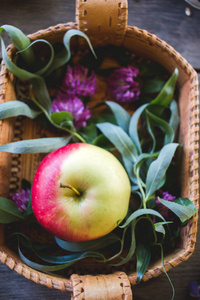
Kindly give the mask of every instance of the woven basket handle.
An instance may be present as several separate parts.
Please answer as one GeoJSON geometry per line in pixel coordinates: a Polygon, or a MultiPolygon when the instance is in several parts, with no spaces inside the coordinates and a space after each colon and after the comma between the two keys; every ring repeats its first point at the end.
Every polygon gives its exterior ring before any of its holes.
{"type": "Polygon", "coordinates": [[[78,28],[85,33],[91,38],[93,37],[100,42],[113,44],[118,45],[122,43],[125,32],[126,31],[128,10],[127,0],[76,0],[76,21],[78,24],[78,28]]]}
{"type": "Polygon", "coordinates": [[[72,300],[123,300],[132,300],[132,296],[131,285],[127,276],[124,272],[118,272],[108,275],[102,275],[94,276],[90,275],[80,276],[75,274],[71,276],[72,287],[73,289],[72,300]]]}

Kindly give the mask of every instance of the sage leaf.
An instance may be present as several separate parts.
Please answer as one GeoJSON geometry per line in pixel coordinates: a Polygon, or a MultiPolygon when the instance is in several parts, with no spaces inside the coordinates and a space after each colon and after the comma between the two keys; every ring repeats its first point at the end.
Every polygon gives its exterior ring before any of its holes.
{"type": "Polygon", "coordinates": [[[51,99],[48,92],[45,82],[44,78],[39,75],[32,73],[29,72],[20,68],[13,63],[9,58],[7,54],[3,40],[1,40],[2,54],[3,59],[6,66],[8,70],[12,73],[18,78],[22,80],[28,80],[31,82],[37,98],[38,98],[38,100],[45,110],[49,113],[51,112],[51,99]]]}
{"type": "Polygon", "coordinates": [[[144,161],[151,158],[154,158],[158,157],[159,153],[160,152],[156,152],[152,153],[143,153],[138,156],[135,162],[134,167],[135,172],[137,168],[141,166],[144,161]]]}
{"type": "Polygon", "coordinates": [[[155,231],[162,234],[163,235],[165,235],[165,229],[162,223],[165,223],[163,222],[159,222],[154,224],[155,228],[155,231]]]}
{"type": "Polygon", "coordinates": [[[137,282],[138,284],[141,280],[150,262],[151,256],[151,247],[148,245],[144,245],[141,243],[137,243],[136,252],[137,263],[136,264],[137,278],[137,282]]]}
{"type": "Polygon", "coordinates": [[[71,254],[63,256],[54,256],[43,254],[38,254],[38,258],[39,256],[43,261],[55,264],[63,264],[70,263],[70,264],[83,259],[86,258],[98,258],[104,260],[105,260],[105,258],[101,253],[94,251],[86,251],[84,252],[80,252],[75,254],[71,254]]]}
{"type": "Polygon", "coordinates": [[[149,132],[153,139],[153,143],[154,145],[152,151],[153,152],[154,152],[155,146],[156,138],[154,135],[153,130],[155,127],[159,127],[163,132],[165,136],[164,137],[164,145],[170,143],[172,143],[174,139],[174,131],[170,125],[164,120],[158,117],[152,113],[147,109],[146,108],[145,113],[146,113],[148,126],[149,132]]]}
{"type": "Polygon", "coordinates": [[[8,34],[17,50],[21,51],[22,50],[26,49],[27,50],[22,53],[22,56],[25,62],[30,66],[34,66],[35,62],[35,58],[33,50],[34,49],[27,47],[30,46],[30,42],[31,43],[29,38],[19,29],[11,25],[10,25],[4,24],[6,25],[1,26],[1,29],[4,29],[7,33],[8,34]]]}
{"type": "Polygon", "coordinates": [[[154,225],[151,219],[146,216],[142,216],[137,222],[137,225],[135,231],[137,247],[136,248],[136,254],[137,262],[136,266],[137,274],[137,282],[139,283],[141,280],[149,264],[151,256],[151,248],[157,241],[157,236],[156,234],[154,225]]]}
{"type": "Polygon", "coordinates": [[[162,181],[165,174],[171,162],[175,152],[179,144],[177,143],[172,143],[165,145],[161,150],[159,155],[157,159],[151,163],[147,173],[146,182],[146,201],[148,200],[151,195],[155,192],[162,181]]]}
{"type": "Polygon", "coordinates": [[[134,144],[126,132],[120,127],[107,122],[103,123],[101,123],[97,124],[97,126],[101,131],[111,142],[117,149],[121,154],[123,157],[134,162],[138,154],[137,155],[137,150],[134,144]]]}
{"type": "Polygon", "coordinates": [[[48,138],[44,138],[25,140],[20,141],[9,143],[11,144],[0,145],[0,151],[5,152],[13,153],[17,153],[21,154],[22,153],[47,153],[66,145],[70,141],[71,137],[72,136],[67,136],[69,137],[62,137],[48,138]]]}
{"type": "Polygon", "coordinates": [[[0,197],[0,223],[4,223],[5,224],[10,223],[15,221],[24,220],[24,218],[22,214],[14,203],[9,199],[2,197],[0,197]]]}
{"type": "Polygon", "coordinates": [[[31,43],[29,47],[30,47],[35,44],[38,43],[44,43],[48,45],[50,49],[50,54],[51,52],[50,57],[48,63],[42,68],[36,71],[35,74],[39,75],[43,75],[50,67],[53,62],[54,58],[54,50],[52,45],[47,41],[43,39],[39,39],[31,43]]]}
{"type": "Polygon", "coordinates": [[[22,245],[33,252],[33,253],[43,261],[58,265],[64,265],[65,267],[70,265],[75,262],[84,258],[90,257],[102,259],[104,262],[105,258],[104,255],[98,252],[94,251],[86,251],[73,254],[58,256],[51,255],[47,254],[42,250],[42,246],[34,243],[25,235],[20,233],[18,235],[18,239],[19,245],[22,245]]]}
{"type": "Polygon", "coordinates": [[[107,235],[95,240],[83,242],[71,242],[60,239],[57,237],[55,237],[55,240],[58,245],[63,249],[74,252],[78,252],[92,250],[97,250],[108,246],[116,242],[119,242],[120,240],[120,239],[116,234],[112,233],[108,234],[107,235]]]}
{"type": "Polygon", "coordinates": [[[72,37],[77,35],[84,38],[87,42],[89,46],[92,53],[93,53],[94,57],[96,57],[96,55],[91,44],[89,39],[86,34],[76,29],[71,29],[66,32],[64,36],[63,41],[65,48],[56,54],[55,54],[53,63],[51,65],[47,71],[44,76],[48,76],[51,73],[56,69],[60,67],[69,62],[69,61],[71,57],[70,45],[70,41],[72,37]]]}
{"type": "Polygon", "coordinates": [[[172,100],[171,104],[170,102],[170,108],[171,114],[169,122],[169,125],[173,128],[174,134],[176,133],[180,120],[178,110],[178,106],[176,101],[175,100],[172,100]]]}
{"type": "MultiPolygon", "coordinates": [[[[131,242],[128,253],[126,256],[127,257],[121,257],[120,256],[121,260],[120,262],[111,264],[113,266],[120,266],[128,262],[133,256],[135,252],[136,246],[135,231],[135,227],[137,223],[135,219],[130,223],[131,225],[131,242]]],[[[124,243],[125,235],[127,228],[125,228],[124,231],[122,239],[122,248],[124,243]]],[[[123,250],[121,249],[117,256],[118,258],[122,251],[123,250]]]]}
{"type": "Polygon", "coordinates": [[[179,72],[177,67],[174,71],[173,73],[169,79],[166,83],[161,91],[156,98],[152,101],[151,100],[151,104],[156,105],[156,104],[159,105],[166,107],[169,105],[173,98],[174,93],[177,80],[179,72]]]}
{"type": "Polygon", "coordinates": [[[11,101],[0,104],[0,120],[11,117],[19,116],[21,116],[19,115],[28,117],[32,119],[36,118],[40,113],[41,115],[41,111],[37,111],[32,109],[26,104],[20,101],[14,100],[12,101],[11,101]]]}
{"type": "Polygon", "coordinates": [[[174,300],[175,296],[175,290],[171,280],[165,268],[164,261],[164,254],[163,245],[160,243],[155,244],[158,246],[160,246],[161,252],[161,260],[163,269],[166,276],[167,277],[172,289],[172,295],[171,300],[174,300]]]}
{"type": "Polygon", "coordinates": [[[111,101],[106,101],[106,104],[109,106],[113,113],[115,117],[117,123],[124,131],[128,133],[128,131],[130,120],[130,116],[129,114],[122,106],[115,102],[111,101]]]}
{"type": "Polygon", "coordinates": [[[158,197],[159,202],[161,203],[176,214],[182,223],[183,223],[192,217],[197,211],[196,207],[194,205],[188,198],[184,198],[184,199],[179,198],[174,201],[169,201],[162,199],[158,197]]]}
{"type": "Polygon", "coordinates": [[[155,78],[147,80],[145,84],[142,89],[142,93],[156,93],[160,92],[160,89],[161,91],[163,87],[165,83],[165,81],[164,80],[159,78],[160,77],[155,77],[155,78]]]}
{"type": "Polygon", "coordinates": [[[73,263],[69,263],[58,265],[45,265],[37,263],[27,258],[22,252],[20,248],[20,246],[18,246],[18,249],[19,255],[23,262],[30,267],[36,270],[48,273],[64,269],[70,266],[73,263]]]}
{"type": "Polygon", "coordinates": [[[134,182],[135,188],[137,187],[138,189],[137,178],[133,171],[133,167],[134,165],[132,161],[128,159],[127,160],[124,156],[123,158],[122,156],[123,164],[129,176],[129,180],[130,179],[133,184],[134,182]]]}
{"type": "Polygon", "coordinates": [[[142,114],[146,108],[149,104],[145,104],[141,106],[134,112],[134,113],[131,118],[129,126],[129,135],[130,137],[134,143],[139,154],[142,153],[141,145],[140,142],[138,134],[138,126],[139,120],[142,114]]]}
{"type": "Polygon", "coordinates": [[[120,228],[124,228],[128,226],[132,221],[137,219],[139,217],[146,215],[154,215],[158,217],[165,222],[165,220],[162,215],[158,212],[152,209],[148,209],[143,208],[139,209],[132,213],[122,225],[119,225],[120,228]]]}

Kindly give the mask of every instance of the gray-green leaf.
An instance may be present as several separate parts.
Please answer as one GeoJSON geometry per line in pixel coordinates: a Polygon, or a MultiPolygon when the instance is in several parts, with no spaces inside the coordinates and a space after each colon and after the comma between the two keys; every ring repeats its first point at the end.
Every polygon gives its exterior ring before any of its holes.
{"type": "Polygon", "coordinates": [[[44,138],[36,139],[25,140],[14,142],[9,144],[1,145],[0,147],[0,151],[12,153],[47,153],[66,145],[70,141],[71,137],[72,136],[68,136],[69,137],[44,138]]]}
{"type": "Polygon", "coordinates": [[[171,162],[175,152],[179,144],[177,143],[171,143],[166,145],[162,148],[158,157],[155,161],[152,162],[148,170],[146,180],[146,202],[150,196],[156,191],[162,181],[165,174],[171,162]]]}
{"type": "Polygon", "coordinates": [[[24,220],[24,218],[22,214],[18,209],[16,205],[11,200],[6,198],[0,197],[0,223],[4,223],[5,224],[20,220],[24,220]]]}
{"type": "Polygon", "coordinates": [[[22,56],[24,60],[29,66],[33,66],[35,62],[35,58],[34,54],[33,49],[29,47],[30,43],[31,43],[29,38],[19,29],[11,25],[8,25],[6,24],[0,27],[5,30],[11,39],[16,49],[20,51],[26,49],[24,48],[28,48],[22,54],[22,56]]]}
{"type": "Polygon", "coordinates": [[[17,77],[22,80],[29,80],[32,84],[36,95],[40,103],[49,114],[51,111],[51,99],[48,92],[44,78],[39,75],[32,73],[29,72],[20,68],[11,61],[8,56],[5,47],[3,40],[1,40],[2,52],[2,56],[6,66],[8,70],[14,74],[17,77]]]}
{"type": "MultiPolygon", "coordinates": [[[[152,113],[147,109],[146,108],[146,113],[148,125],[149,125],[148,127],[150,130],[150,134],[153,135],[152,137],[155,145],[156,138],[154,135],[153,131],[154,127],[158,127],[162,130],[165,135],[164,140],[164,144],[172,143],[174,139],[174,135],[175,135],[173,128],[164,120],[158,117],[152,113]]],[[[155,146],[154,144],[153,150],[152,153],[154,150],[155,146]]]]}
{"type": "Polygon", "coordinates": [[[109,106],[113,113],[115,117],[117,123],[124,131],[128,133],[128,131],[130,120],[130,116],[129,114],[122,106],[115,102],[111,101],[106,101],[106,104],[109,106]]]}
{"type": "Polygon", "coordinates": [[[134,144],[126,132],[120,127],[107,122],[103,123],[101,123],[97,124],[97,126],[102,132],[114,145],[124,158],[125,158],[134,162],[138,154],[137,155],[137,150],[134,144]]]}
{"type": "Polygon", "coordinates": [[[171,117],[170,115],[169,125],[173,128],[174,132],[174,134],[175,134],[179,124],[180,119],[179,116],[177,102],[175,100],[172,100],[171,104],[170,102],[171,117]]]}
{"type": "Polygon", "coordinates": [[[174,201],[170,201],[164,200],[158,197],[159,202],[160,202],[165,206],[176,214],[182,223],[183,223],[192,217],[197,211],[196,207],[194,205],[189,199],[185,198],[183,199],[179,198],[174,201]]]}
{"type": "Polygon", "coordinates": [[[172,100],[173,98],[174,93],[177,80],[179,72],[177,67],[174,72],[166,83],[161,91],[157,97],[152,101],[151,100],[151,104],[156,105],[154,104],[160,105],[166,107],[167,107],[172,100]]]}
{"type": "Polygon", "coordinates": [[[41,111],[36,111],[32,109],[26,104],[20,101],[14,100],[15,101],[11,101],[0,104],[0,120],[11,117],[20,116],[18,115],[25,116],[26,116],[32,119],[36,118],[40,113],[41,115],[41,111]]]}
{"type": "Polygon", "coordinates": [[[149,104],[145,104],[141,106],[134,112],[134,113],[131,118],[129,126],[129,135],[132,140],[134,143],[136,147],[138,152],[141,153],[142,153],[142,151],[138,134],[138,126],[139,120],[142,114],[145,109],[149,104]]]}

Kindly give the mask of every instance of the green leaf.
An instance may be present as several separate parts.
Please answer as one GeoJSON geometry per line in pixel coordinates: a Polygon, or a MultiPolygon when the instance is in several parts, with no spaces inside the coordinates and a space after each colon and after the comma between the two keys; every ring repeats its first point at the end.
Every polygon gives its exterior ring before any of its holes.
{"type": "Polygon", "coordinates": [[[138,284],[141,280],[150,262],[151,256],[151,247],[148,245],[144,245],[141,243],[137,243],[136,252],[136,256],[137,262],[136,266],[137,276],[137,282],[138,284]]]}
{"type": "Polygon", "coordinates": [[[135,230],[136,238],[136,246],[137,244],[136,250],[137,266],[136,264],[137,276],[137,282],[139,283],[141,280],[149,264],[151,256],[151,248],[157,241],[157,236],[156,234],[154,225],[151,219],[147,216],[143,216],[137,221],[137,225],[135,230]]]}
{"type": "Polygon", "coordinates": [[[165,81],[164,80],[159,78],[160,77],[155,77],[155,78],[147,80],[147,81],[143,87],[142,89],[142,93],[156,93],[160,92],[160,89],[161,91],[165,83],[165,81]]]}
{"type": "Polygon", "coordinates": [[[23,262],[30,267],[36,270],[48,273],[64,269],[70,266],[73,263],[69,263],[58,265],[44,265],[37,263],[34,262],[27,258],[22,252],[19,246],[18,249],[19,255],[23,262]]]}
{"type": "MultiPolygon", "coordinates": [[[[156,137],[155,137],[153,129],[154,127],[151,121],[151,119],[148,114],[147,112],[146,115],[146,120],[148,133],[149,133],[152,139],[152,146],[150,151],[149,149],[150,153],[154,153],[156,146],[156,137]]],[[[145,113],[147,111],[146,109],[145,113]]]]}
{"type": "MultiPolygon", "coordinates": [[[[136,246],[135,232],[136,220],[134,219],[129,223],[131,226],[131,239],[128,253],[127,253],[126,257],[120,257],[121,259],[121,261],[117,263],[111,263],[112,266],[119,266],[123,265],[129,261],[133,256],[135,252],[136,246]]],[[[128,226],[126,226],[124,230],[121,244],[122,246],[118,254],[114,256],[111,260],[116,258],[120,256],[122,252],[125,238],[125,234],[128,226]]]]}
{"type": "Polygon", "coordinates": [[[47,153],[66,145],[70,140],[71,136],[67,137],[66,137],[46,138],[35,139],[25,140],[19,141],[8,144],[2,145],[0,147],[0,151],[12,153],[47,153]]]}
{"type": "Polygon", "coordinates": [[[176,133],[180,120],[179,115],[177,103],[175,100],[171,100],[173,101],[170,103],[171,117],[170,115],[169,125],[173,128],[174,132],[174,134],[176,133]]]}
{"type": "Polygon", "coordinates": [[[84,252],[80,252],[75,254],[71,254],[63,256],[55,256],[44,254],[38,254],[38,258],[39,257],[44,261],[55,264],[64,264],[69,263],[71,264],[77,261],[81,260],[85,258],[98,258],[103,260],[104,262],[105,258],[101,253],[94,251],[86,251],[84,252]]]}
{"type": "Polygon", "coordinates": [[[11,200],[6,198],[0,197],[0,223],[4,223],[5,224],[10,223],[15,221],[24,220],[24,218],[22,214],[17,207],[11,200]]]}
{"type": "Polygon", "coordinates": [[[137,150],[134,144],[126,132],[120,127],[107,122],[103,123],[101,123],[97,124],[97,126],[102,132],[110,141],[117,149],[121,154],[123,157],[134,162],[138,154],[137,155],[137,150]]]}
{"type": "Polygon", "coordinates": [[[145,78],[153,78],[157,76],[162,77],[164,77],[166,74],[166,69],[160,64],[154,61],[148,60],[149,61],[143,60],[145,61],[141,61],[141,62],[138,67],[139,67],[140,72],[140,76],[141,76],[145,78]]]}
{"type": "Polygon", "coordinates": [[[129,114],[122,106],[115,102],[111,101],[106,101],[106,103],[110,108],[112,111],[114,115],[118,125],[126,132],[128,133],[128,131],[130,120],[130,116],[129,114]]]}
{"type": "Polygon", "coordinates": [[[66,250],[74,252],[78,252],[92,250],[96,250],[107,247],[108,246],[116,242],[120,242],[120,238],[116,235],[117,234],[111,233],[107,235],[95,240],[83,242],[71,242],[60,239],[57,237],[55,237],[56,243],[62,248],[66,250]]]}
{"type": "Polygon", "coordinates": [[[46,40],[42,39],[38,39],[34,41],[29,45],[25,48],[17,52],[18,55],[19,53],[22,57],[24,53],[25,52],[35,44],[42,43],[48,45],[48,46],[50,49],[50,58],[48,62],[42,68],[38,70],[39,65],[41,65],[41,61],[40,60],[35,58],[35,61],[33,66],[32,67],[33,70],[37,70],[36,72],[33,73],[40,75],[41,75],[45,73],[51,65],[54,59],[54,51],[53,46],[46,40]]]}
{"type": "Polygon", "coordinates": [[[155,192],[162,181],[169,166],[176,150],[179,145],[178,143],[171,143],[166,145],[161,149],[161,150],[159,155],[157,159],[151,163],[147,173],[146,182],[146,201],[148,200],[151,195],[155,192]]]}
{"type": "Polygon", "coordinates": [[[138,189],[137,178],[133,171],[133,162],[123,157],[122,156],[123,164],[129,176],[129,178],[134,185],[136,190],[136,186],[138,189]]]}
{"type": "Polygon", "coordinates": [[[17,50],[23,50],[27,47],[26,52],[25,50],[22,54],[22,56],[24,60],[28,65],[33,66],[35,62],[35,57],[33,51],[33,49],[31,48],[27,48],[31,43],[29,38],[19,29],[13,26],[9,25],[4,25],[0,27],[0,28],[5,30],[11,39],[13,43],[17,50]]]}
{"type": "Polygon", "coordinates": [[[155,231],[162,234],[164,237],[165,235],[165,231],[166,233],[164,226],[162,225],[166,225],[174,222],[170,221],[166,221],[164,222],[160,222],[154,223],[155,231]]]}
{"type": "Polygon", "coordinates": [[[70,29],[72,30],[68,30],[65,34],[63,40],[63,42],[67,50],[68,54],[68,58],[66,58],[66,62],[68,62],[71,57],[70,46],[70,42],[71,38],[77,35],[85,39],[87,42],[92,53],[93,53],[94,57],[96,57],[96,55],[91,43],[87,35],[79,30],[75,29],[70,29]]]}
{"type": "Polygon", "coordinates": [[[165,220],[162,215],[158,212],[152,209],[145,209],[141,208],[143,209],[139,209],[132,213],[127,219],[124,224],[118,226],[121,228],[124,228],[128,226],[132,221],[137,219],[139,217],[146,215],[154,215],[158,217],[165,222],[165,220]]]}
{"type": "Polygon", "coordinates": [[[159,202],[160,202],[165,206],[176,214],[182,223],[183,223],[192,217],[197,211],[197,210],[194,204],[187,198],[179,198],[173,201],[170,201],[164,200],[158,197],[159,202]]]}
{"type": "Polygon", "coordinates": [[[164,120],[158,117],[152,113],[147,109],[145,111],[147,119],[148,127],[150,129],[149,133],[150,133],[153,139],[153,143],[154,145],[152,151],[153,152],[154,152],[155,146],[156,138],[154,135],[153,131],[155,127],[158,127],[163,131],[164,135],[164,145],[167,144],[172,143],[174,139],[174,131],[170,125],[164,120]]]}
{"type": "Polygon", "coordinates": [[[50,117],[53,122],[58,125],[62,125],[63,122],[67,120],[73,121],[73,117],[72,117],[71,113],[70,113],[66,111],[62,111],[60,112],[56,112],[51,114],[50,117]]]}
{"type": "Polygon", "coordinates": [[[138,134],[138,126],[139,120],[142,114],[146,108],[149,104],[145,104],[141,106],[140,106],[134,113],[131,118],[129,126],[129,135],[132,140],[134,143],[137,149],[138,153],[142,153],[142,151],[138,134]]]}
{"type": "Polygon", "coordinates": [[[11,117],[19,116],[21,116],[19,115],[28,117],[32,119],[36,118],[40,113],[41,115],[41,111],[36,111],[32,109],[26,104],[20,101],[14,100],[12,101],[11,101],[0,104],[0,120],[11,117]]]}
{"type": "Polygon", "coordinates": [[[156,105],[160,105],[166,107],[169,105],[173,98],[174,93],[177,80],[179,72],[177,67],[174,72],[166,83],[161,91],[157,97],[152,101],[151,100],[151,104],[156,105]]]}
{"type": "Polygon", "coordinates": [[[162,266],[166,276],[167,277],[172,289],[172,295],[171,300],[174,300],[175,294],[175,290],[171,280],[165,268],[164,261],[164,256],[163,245],[159,243],[157,243],[157,246],[160,246],[161,250],[161,258],[162,266]]]}
{"type": "Polygon", "coordinates": [[[152,153],[143,153],[138,156],[134,164],[134,168],[136,172],[136,169],[142,165],[143,162],[144,164],[144,161],[150,158],[154,158],[158,157],[159,153],[160,152],[156,152],[152,153]]]}
{"type": "Polygon", "coordinates": [[[49,114],[51,111],[51,101],[45,82],[44,78],[39,75],[32,73],[22,69],[17,66],[11,61],[7,55],[7,54],[3,40],[1,40],[2,54],[3,59],[6,66],[8,70],[12,73],[18,78],[22,80],[27,80],[31,82],[37,98],[40,103],[49,114]]]}
{"type": "Polygon", "coordinates": [[[54,256],[46,254],[44,254],[44,252],[39,250],[40,248],[36,245],[30,241],[30,239],[24,235],[20,233],[18,235],[18,248],[20,256],[25,263],[30,266],[38,270],[49,272],[52,271],[56,271],[67,267],[77,261],[88,257],[93,258],[98,258],[102,261],[106,260],[105,259],[105,258],[101,253],[92,251],[80,252],[75,254],[71,254],[63,256],[54,256]],[[50,266],[49,266],[38,264],[26,258],[22,253],[20,248],[20,244],[22,244],[24,248],[25,247],[30,250],[38,257],[42,260],[51,263],[56,265],[50,266]],[[22,241],[23,238],[23,243],[22,241]],[[54,266],[57,265],[59,266],[54,266]]]}
{"type": "Polygon", "coordinates": [[[51,73],[56,69],[60,67],[69,62],[70,58],[71,58],[70,43],[72,37],[77,35],[84,38],[87,42],[94,56],[96,57],[96,55],[91,44],[89,39],[87,36],[87,35],[80,31],[75,29],[71,29],[66,32],[64,36],[63,41],[65,48],[55,55],[54,60],[50,67],[45,74],[45,76],[49,75],[51,73]]]}

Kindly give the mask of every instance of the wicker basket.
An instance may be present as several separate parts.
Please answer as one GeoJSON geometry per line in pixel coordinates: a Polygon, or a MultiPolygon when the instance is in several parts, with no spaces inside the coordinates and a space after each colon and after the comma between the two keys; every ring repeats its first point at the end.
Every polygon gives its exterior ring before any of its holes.
{"type": "MultiPolygon", "coordinates": [[[[73,28],[79,29],[88,35],[94,47],[101,46],[111,43],[125,47],[137,55],[156,61],[165,67],[171,74],[177,66],[179,70],[179,77],[178,81],[179,95],[178,101],[180,116],[179,142],[183,144],[183,152],[181,177],[182,187],[182,197],[187,197],[191,199],[198,209],[199,193],[198,153],[199,145],[199,111],[198,78],[196,73],[184,58],[165,42],[154,35],[132,26],[127,26],[127,0],[78,0],[76,8],[76,15],[77,23],[70,23],[62,24],[39,31],[29,36],[32,41],[39,38],[46,39],[52,43],[61,41],[65,32],[73,28]]],[[[87,263],[88,272],[81,262],[69,271],[66,277],[53,276],[44,274],[28,267],[21,261],[16,253],[9,249],[4,240],[4,226],[0,225],[0,260],[16,272],[37,283],[72,293],[72,299],[132,299],[131,285],[136,285],[136,274],[134,266],[130,264],[122,269],[97,269],[97,266],[87,263]],[[87,275],[76,275],[80,272],[87,275]]],[[[38,165],[41,160],[41,154],[12,155],[7,153],[0,153],[0,195],[7,197],[11,189],[19,188],[20,183],[22,178],[32,180],[38,165]]],[[[3,120],[0,124],[0,143],[4,144],[16,140],[42,137],[52,135],[35,122],[25,118],[3,120]]],[[[167,271],[189,258],[194,250],[196,240],[198,215],[197,212],[180,233],[180,243],[172,253],[165,257],[164,265],[167,271]]],[[[0,103],[16,99],[13,82],[13,78],[2,61],[0,79],[0,103]]],[[[152,261],[143,277],[144,282],[163,273],[161,261],[152,261]]],[[[7,49],[10,59],[15,52],[15,48],[11,46],[7,49]]],[[[80,39],[80,44],[85,43],[80,39]]]]}

